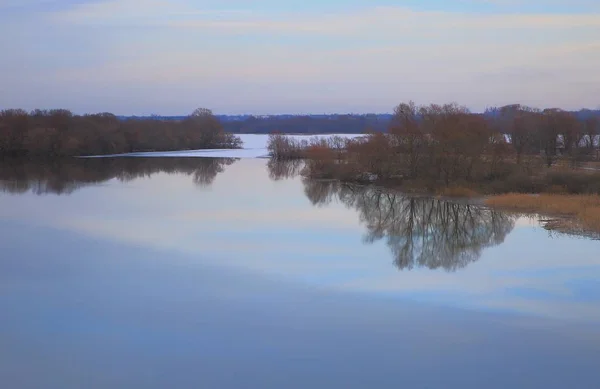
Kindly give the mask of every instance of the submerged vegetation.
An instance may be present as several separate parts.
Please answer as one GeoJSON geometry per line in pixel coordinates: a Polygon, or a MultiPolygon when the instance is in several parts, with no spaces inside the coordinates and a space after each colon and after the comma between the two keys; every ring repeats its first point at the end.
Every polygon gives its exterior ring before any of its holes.
{"type": "Polygon", "coordinates": [[[29,113],[22,110],[8,110],[0,111],[0,157],[13,156],[40,156],[49,157],[112,154],[145,151],[161,151],[193,149],[241,148],[241,139],[224,131],[221,124],[209,109],[196,109],[193,114],[179,121],[167,121],[156,118],[120,120],[113,114],[106,113],[78,116],[67,110],[36,110],[29,113]]]}

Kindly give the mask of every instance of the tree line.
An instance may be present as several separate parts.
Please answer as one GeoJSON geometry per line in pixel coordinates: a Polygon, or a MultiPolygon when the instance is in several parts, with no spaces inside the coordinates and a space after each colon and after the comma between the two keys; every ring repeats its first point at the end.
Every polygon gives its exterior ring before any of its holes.
{"type": "MultiPolygon", "coordinates": [[[[269,134],[276,132],[295,134],[359,134],[367,132],[386,132],[394,115],[388,113],[382,114],[369,113],[371,114],[323,114],[297,115],[285,114],[261,116],[249,115],[216,115],[217,119],[221,122],[225,130],[232,133],[269,134]]],[[[582,122],[590,118],[600,119],[600,110],[583,110],[568,112],[582,122]]],[[[493,107],[485,110],[484,116],[491,119],[498,115],[500,107],[493,107]]],[[[178,121],[186,118],[181,116],[152,116],[161,120],[178,121]]],[[[121,120],[143,120],[151,117],[134,117],[120,116],[121,120]]]]}
{"type": "Polygon", "coordinates": [[[560,163],[575,167],[598,158],[598,140],[600,132],[600,120],[593,115],[581,121],[574,113],[555,109],[541,110],[518,105],[505,106],[493,110],[494,114],[473,114],[465,107],[455,104],[417,106],[413,102],[400,104],[396,107],[386,133],[372,132],[366,136],[348,140],[334,137],[303,142],[275,134],[270,136],[268,148],[274,159],[308,158],[304,171],[306,175],[315,178],[335,178],[347,181],[410,182],[433,189],[455,185],[486,187],[489,192],[517,191],[532,192],[561,188],[573,193],[586,192],[600,193],[600,180],[596,173],[565,174],[549,169],[560,163]]]}
{"type": "Polygon", "coordinates": [[[200,108],[184,119],[179,121],[160,120],[151,118],[132,120],[119,120],[114,114],[106,113],[83,115],[75,115],[70,111],[61,109],[51,110],[36,110],[29,112],[18,109],[0,110],[0,156],[61,156],[100,155],[147,151],[163,151],[189,149],[239,148],[243,144],[239,138],[225,131],[217,118],[207,109],[200,108]]]}

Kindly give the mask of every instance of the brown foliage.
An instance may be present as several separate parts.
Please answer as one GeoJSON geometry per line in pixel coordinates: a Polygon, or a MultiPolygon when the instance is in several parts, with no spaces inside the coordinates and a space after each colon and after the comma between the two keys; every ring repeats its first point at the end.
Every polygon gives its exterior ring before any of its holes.
{"type": "Polygon", "coordinates": [[[278,160],[301,159],[306,157],[306,149],[309,143],[305,140],[302,141],[292,137],[277,133],[269,134],[267,145],[267,149],[272,159],[278,160]]]}
{"type": "Polygon", "coordinates": [[[318,148],[309,151],[309,143],[296,145],[297,154],[311,159],[304,170],[305,176],[337,178],[347,181],[395,183],[407,188],[416,187],[431,189],[464,187],[485,193],[500,193],[511,192],[534,193],[560,190],[569,193],[600,193],[600,179],[596,174],[573,170],[559,171],[553,166],[558,159],[565,166],[567,161],[574,167],[579,164],[587,147],[584,141],[584,133],[594,134],[596,124],[592,119],[585,126],[570,113],[555,109],[542,111],[517,105],[500,108],[495,119],[471,113],[465,108],[456,104],[417,106],[411,102],[397,106],[388,134],[376,133],[360,138],[347,141],[345,152],[338,150],[334,153],[330,142],[321,141],[318,148]]]}
{"type": "Polygon", "coordinates": [[[223,131],[219,122],[208,109],[199,109],[186,119],[180,122],[149,119],[120,121],[117,117],[109,113],[77,116],[66,110],[52,110],[48,111],[36,110],[30,113],[20,110],[6,110],[0,112],[0,155],[59,156],[114,154],[138,151],[161,151],[183,149],[222,148],[238,148],[242,145],[240,139],[223,131]]]}
{"type": "Polygon", "coordinates": [[[316,177],[321,175],[320,169],[337,172],[346,179],[361,181],[380,181],[416,179],[447,185],[458,180],[467,181],[478,181],[499,175],[503,170],[508,151],[502,134],[494,131],[486,120],[480,115],[470,114],[466,108],[453,104],[418,107],[411,103],[397,106],[388,134],[376,133],[346,142],[346,157],[337,159],[334,166],[323,167],[331,160],[319,165],[308,166],[306,172],[308,176],[316,177]]]}

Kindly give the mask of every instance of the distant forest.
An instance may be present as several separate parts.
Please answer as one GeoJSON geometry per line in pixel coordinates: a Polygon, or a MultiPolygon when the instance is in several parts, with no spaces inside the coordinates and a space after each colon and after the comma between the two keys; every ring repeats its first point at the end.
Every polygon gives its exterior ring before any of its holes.
{"type": "MultiPolygon", "coordinates": [[[[243,115],[214,115],[222,124],[225,131],[236,134],[268,134],[280,132],[290,134],[359,134],[367,132],[387,132],[394,116],[393,114],[331,114],[309,115],[288,115],[267,115],[263,116],[243,115]]],[[[121,116],[120,120],[144,120],[150,118],[154,118],[167,121],[178,121],[186,118],[182,116],[155,116],[131,117],[121,116]]],[[[571,113],[582,122],[592,117],[600,118],[600,110],[590,110],[585,109],[571,113]]],[[[494,119],[499,117],[502,107],[486,109],[482,116],[494,119]]]]}
{"type": "MultiPolygon", "coordinates": [[[[337,133],[360,134],[369,130],[379,132],[386,131],[393,115],[389,114],[345,114],[293,115],[263,115],[259,116],[249,115],[214,115],[222,124],[225,131],[236,134],[267,134],[278,132],[293,134],[330,134],[337,133]]],[[[120,116],[120,120],[145,120],[151,118],[167,121],[175,121],[184,120],[184,116],[120,116]]]]}
{"type": "Polygon", "coordinates": [[[357,134],[364,133],[368,131],[379,132],[386,132],[393,115],[383,114],[374,114],[358,115],[349,114],[345,115],[281,115],[262,117],[257,117],[251,116],[241,120],[231,120],[226,117],[219,117],[226,131],[234,133],[244,133],[267,134],[278,132],[293,134],[329,134],[340,133],[357,134]]]}

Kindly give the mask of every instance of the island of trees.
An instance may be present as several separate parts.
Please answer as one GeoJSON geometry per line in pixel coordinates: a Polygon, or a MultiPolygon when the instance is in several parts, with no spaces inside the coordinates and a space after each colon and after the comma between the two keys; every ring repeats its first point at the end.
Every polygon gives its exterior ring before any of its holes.
{"type": "Polygon", "coordinates": [[[366,178],[382,182],[416,180],[438,187],[459,183],[490,183],[523,173],[530,176],[542,166],[549,168],[567,163],[573,168],[598,159],[599,149],[600,120],[594,116],[580,121],[573,113],[555,109],[540,110],[518,105],[513,105],[499,108],[496,115],[473,114],[466,108],[456,104],[417,106],[412,103],[397,106],[386,133],[372,132],[363,137],[352,139],[336,137],[300,140],[277,134],[270,135],[268,147],[273,158],[278,159],[308,158],[313,161],[308,166],[307,175],[316,177],[360,181],[366,178]]]}
{"type": "Polygon", "coordinates": [[[189,116],[176,121],[153,118],[122,120],[109,113],[86,115],[75,115],[70,111],[61,109],[53,110],[35,110],[31,112],[15,109],[0,111],[0,156],[40,156],[47,157],[115,154],[133,152],[196,149],[239,148],[242,143],[239,138],[225,131],[220,121],[207,109],[199,108],[189,116]]]}
{"type": "Polygon", "coordinates": [[[386,133],[373,132],[362,137],[351,139],[336,137],[301,140],[277,134],[270,135],[268,147],[274,160],[306,159],[302,174],[312,179],[336,179],[343,182],[376,183],[400,188],[405,191],[415,191],[454,196],[482,194],[508,194],[503,197],[488,199],[488,204],[526,211],[538,210],[572,215],[584,222],[586,227],[600,231],[600,183],[599,148],[600,120],[595,116],[581,118],[573,113],[557,109],[537,109],[520,105],[512,105],[490,110],[484,114],[473,114],[465,107],[455,104],[418,106],[411,102],[397,106],[386,133]],[[551,195],[531,197],[532,193],[546,193],[551,195]],[[569,197],[569,195],[590,195],[587,197],[569,197]]]}

